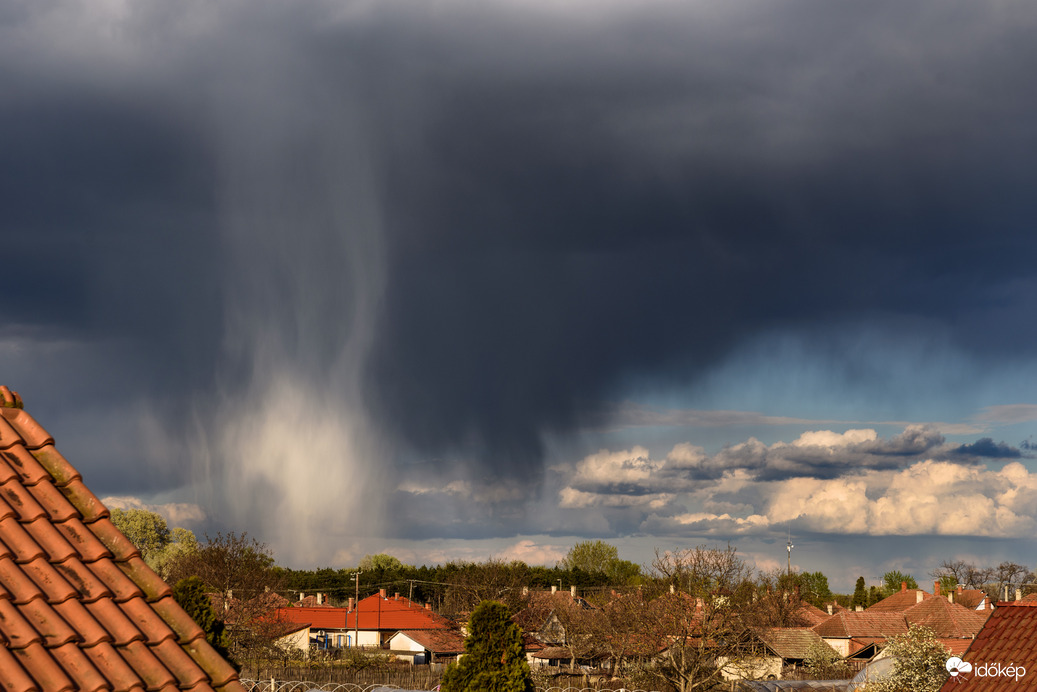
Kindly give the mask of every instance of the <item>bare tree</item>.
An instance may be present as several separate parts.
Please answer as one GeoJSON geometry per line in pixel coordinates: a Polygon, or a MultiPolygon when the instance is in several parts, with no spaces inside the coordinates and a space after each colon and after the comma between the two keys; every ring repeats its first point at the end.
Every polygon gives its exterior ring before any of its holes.
{"type": "Polygon", "coordinates": [[[655,558],[652,562],[653,577],[664,582],[675,589],[694,596],[714,595],[720,590],[732,590],[734,586],[750,581],[752,572],[738,556],[735,548],[730,545],[723,549],[701,545],[694,548],[661,552],[656,548],[655,558]]]}
{"type": "Polygon", "coordinates": [[[989,568],[980,568],[973,563],[960,560],[944,560],[937,569],[929,573],[933,578],[940,579],[951,577],[956,583],[965,587],[977,589],[981,588],[990,581],[993,571],[989,568]]]}
{"type": "Polygon", "coordinates": [[[449,617],[461,618],[466,617],[483,601],[490,600],[502,603],[508,607],[511,612],[517,612],[525,606],[529,598],[523,587],[528,583],[528,566],[520,561],[507,562],[497,559],[491,559],[481,563],[463,563],[456,565],[457,571],[450,576],[451,583],[446,592],[442,612],[449,617]]]}
{"type": "Polygon", "coordinates": [[[1005,561],[989,570],[988,594],[996,600],[1001,599],[1010,600],[1014,597],[1011,593],[1005,594],[1006,586],[1011,590],[1012,585],[1020,584],[1028,579],[1030,572],[1028,568],[1017,563],[1005,561]]]}

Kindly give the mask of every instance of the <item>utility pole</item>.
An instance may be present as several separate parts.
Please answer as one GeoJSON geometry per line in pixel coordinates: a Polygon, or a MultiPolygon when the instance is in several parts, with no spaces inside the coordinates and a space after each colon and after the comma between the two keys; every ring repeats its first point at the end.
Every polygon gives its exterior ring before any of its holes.
{"type": "Polygon", "coordinates": [[[354,639],[353,644],[354,648],[359,648],[358,633],[359,603],[359,577],[362,571],[358,569],[353,576],[355,583],[355,590],[354,612],[354,639]]]}

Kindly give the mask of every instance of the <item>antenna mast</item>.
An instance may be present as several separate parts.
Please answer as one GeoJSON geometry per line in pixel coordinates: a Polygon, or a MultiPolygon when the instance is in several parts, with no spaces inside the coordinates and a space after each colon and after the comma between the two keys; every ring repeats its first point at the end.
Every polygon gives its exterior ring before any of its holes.
{"type": "Polygon", "coordinates": [[[787,574],[791,577],[791,553],[794,546],[791,542],[791,527],[789,524],[789,530],[788,534],[787,547],[788,556],[787,563],[787,574]]]}

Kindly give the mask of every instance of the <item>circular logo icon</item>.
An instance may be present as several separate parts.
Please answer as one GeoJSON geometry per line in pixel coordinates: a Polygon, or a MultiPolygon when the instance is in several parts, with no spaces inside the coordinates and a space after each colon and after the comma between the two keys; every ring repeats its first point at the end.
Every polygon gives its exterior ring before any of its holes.
{"type": "Polygon", "coordinates": [[[952,677],[972,671],[972,665],[958,657],[952,657],[946,661],[945,667],[952,677]]]}

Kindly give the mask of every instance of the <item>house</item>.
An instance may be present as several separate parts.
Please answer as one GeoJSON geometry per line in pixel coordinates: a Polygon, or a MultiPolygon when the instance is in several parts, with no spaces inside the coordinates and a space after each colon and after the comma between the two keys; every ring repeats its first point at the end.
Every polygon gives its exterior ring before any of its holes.
{"type": "Polygon", "coordinates": [[[812,628],[817,634],[843,658],[851,657],[868,648],[875,649],[876,645],[883,642],[891,636],[906,633],[909,629],[907,621],[902,613],[880,612],[873,612],[869,610],[854,612],[846,611],[837,613],[812,628]]]}
{"type": "Polygon", "coordinates": [[[440,630],[400,630],[388,639],[388,650],[399,659],[415,664],[447,663],[455,660],[464,650],[464,638],[458,630],[438,629],[440,630]]]}
{"type": "Polygon", "coordinates": [[[172,598],[172,589],[145,564],[136,548],[110,521],[108,510],[86,486],[80,473],[57,451],[52,436],[24,410],[20,396],[0,386],[0,635],[0,687],[13,690],[97,691],[104,690],[210,690],[240,692],[244,690],[233,667],[206,642],[205,633],[172,598]]]}
{"type": "Polygon", "coordinates": [[[866,609],[867,612],[880,613],[880,612],[895,613],[899,613],[928,599],[935,596],[921,589],[907,589],[907,582],[901,582],[901,590],[886,598],[879,601],[866,609]]]}
{"type": "Polygon", "coordinates": [[[1033,690],[1037,676],[1037,603],[1024,601],[998,603],[962,658],[971,665],[971,670],[950,676],[943,686],[940,692],[949,692],[966,689],[970,692],[1019,692],[1033,690]]]}
{"type": "Polygon", "coordinates": [[[802,666],[815,647],[826,647],[831,650],[834,655],[838,653],[823,640],[819,634],[809,627],[802,627],[780,628],[775,627],[760,630],[757,635],[760,639],[774,655],[780,658],[781,668],[802,666]]]}
{"type": "Polygon", "coordinates": [[[956,589],[947,595],[954,602],[968,608],[979,611],[991,611],[994,607],[993,603],[987,594],[983,591],[979,589],[966,589],[962,585],[958,585],[956,589]]]}
{"type": "Polygon", "coordinates": [[[435,613],[427,606],[421,606],[398,594],[389,598],[383,588],[377,593],[362,599],[351,608],[340,608],[323,606],[311,607],[285,607],[277,609],[276,617],[283,622],[306,623],[311,624],[311,643],[322,648],[364,648],[381,649],[388,648],[391,637],[400,630],[455,630],[459,627],[451,620],[435,613]]]}

